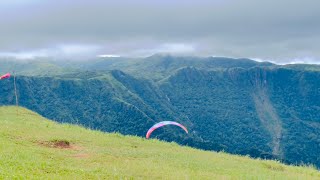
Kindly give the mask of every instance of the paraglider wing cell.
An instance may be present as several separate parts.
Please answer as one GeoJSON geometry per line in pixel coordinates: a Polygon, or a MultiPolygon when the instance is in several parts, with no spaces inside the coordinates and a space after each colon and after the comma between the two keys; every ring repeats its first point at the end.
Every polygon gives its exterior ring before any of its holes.
{"type": "Polygon", "coordinates": [[[147,140],[148,139],[153,131],[156,129],[166,125],[175,125],[181,127],[187,134],[188,132],[187,128],[180,124],[176,122],[172,121],[163,121],[161,122],[160,122],[152,126],[148,131],[146,135],[147,140]]]}

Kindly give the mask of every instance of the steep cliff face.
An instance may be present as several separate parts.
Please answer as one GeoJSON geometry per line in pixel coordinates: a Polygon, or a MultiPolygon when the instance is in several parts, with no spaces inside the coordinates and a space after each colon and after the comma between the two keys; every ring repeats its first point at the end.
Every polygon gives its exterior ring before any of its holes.
{"type": "Polygon", "coordinates": [[[278,68],[253,68],[247,69],[235,68],[219,71],[203,71],[190,68],[186,68],[181,70],[169,78],[161,86],[176,107],[189,117],[195,123],[195,131],[200,133],[203,138],[223,145],[228,152],[241,153],[258,154],[258,156],[273,157],[292,163],[296,163],[307,162],[319,165],[319,161],[320,133],[319,129],[320,121],[320,113],[319,109],[320,105],[320,73],[315,71],[309,72],[278,68]]]}
{"type": "Polygon", "coordinates": [[[320,105],[320,73],[315,71],[294,71],[286,69],[272,70],[268,75],[269,88],[269,97],[282,122],[283,128],[283,132],[281,140],[281,145],[283,152],[284,159],[295,163],[308,162],[312,162],[315,164],[320,165],[319,153],[320,141],[320,113],[319,109],[320,105]]]}
{"type": "Polygon", "coordinates": [[[278,114],[271,101],[269,96],[270,96],[268,80],[268,73],[266,69],[253,69],[250,75],[250,83],[252,86],[252,96],[254,103],[256,112],[264,128],[268,132],[271,137],[270,147],[272,148],[272,154],[276,157],[282,159],[283,155],[281,147],[281,142],[283,129],[282,126],[282,122],[278,114]]]}
{"type": "MultiPolygon", "coordinates": [[[[18,93],[20,105],[27,107],[51,119],[61,122],[77,123],[91,128],[109,132],[118,132],[140,136],[144,136],[149,127],[160,120],[172,120],[180,122],[186,125],[190,132],[187,136],[176,127],[166,127],[155,132],[152,136],[169,141],[175,140],[180,143],[204,149],[221,150],[238,154],[249,154],[254,157],[277,158],[290,163],[313,163],[320,167],[320,73],[316,71],[304,71],[271,67],[229,68],[210,70],[193,67],[186,67],[173,70],[169,76],[156,81],[135,77],[122,71],[116,70],[107,73],[103,72],[95,73],[85,72],[57,77],[37,77],[17,76],[18,93]]],[[[0,81],[1,104],[15,104],[12,80],[0,81]]],[[[170,60],[168,66],[175,61],[170,60]]]]}
{"type": "Polygon", "coordinates": [[[206,140],[220,144],[224,150],[235,153],[244,154],[250,154],[254,156],[272,157],[271,148],[268,144],[271,140],[271,136],[263,126],[259,118],[255,109],[255,104],[252,97],[252,86],[248,81],[247,72],[242,69],[215,71],[204,71],[193,68],[186,68],[181,70],[169,78],[161,85],[161,89],[166,92],[172,103],[181,113],[186,114],[195,126],[194,130],[196,134],[206,140]]]}

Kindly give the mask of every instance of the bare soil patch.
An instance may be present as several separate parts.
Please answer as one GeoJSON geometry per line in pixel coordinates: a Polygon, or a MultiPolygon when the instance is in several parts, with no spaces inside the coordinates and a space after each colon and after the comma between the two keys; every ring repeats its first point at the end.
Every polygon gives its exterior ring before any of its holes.
{"type": "Polygon", "coordinates": [[[53,142],[52,142],[54,147],[59,148],[70,148],[71,146],[70,142],[65,140],[57,140],[53,142]]]}
{"type": "Polygon", "coordinates": [[[40,145],[53,148],[66,149],[79,150],[82,148],[73,144],[71,144],[71,142],[67,140],[58,140],[54,139],[56,140],[45,141],[43,142],[39,142],[40,145]]]}

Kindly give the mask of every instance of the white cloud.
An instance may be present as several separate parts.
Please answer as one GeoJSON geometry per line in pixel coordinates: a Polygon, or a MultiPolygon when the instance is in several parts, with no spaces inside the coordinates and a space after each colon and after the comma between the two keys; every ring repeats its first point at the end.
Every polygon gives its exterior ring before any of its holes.
{"type": "Polygon", "coordinates": [[[54,47],[31,50],[4,52],[0,52],[0,57],[15,58],[13,59],[22,60],[26,60],[44,57],[63,58],[75,59],[82,58],[80,59],[91,57],[95,57],[99,52],[102,48],[101,47],[97,45],[75,44],[65,44],[63,45],[59,45],[54,47]]]}
{"type": "Polygon", "coordinates": [[[66,45],[62,45],[58,46],[57,50],[61,53],[67,55],[79,55],[83,54],[85,55],[97,53],[101,48],[101,47],[97,45],[93,45],[75,44],[64,44],[66,45]]]}
{"type": "Polygon", "coordinates": [[[152,48],[146,48],[134,50],[131,54],[130,52],[129,55],[138,56],[148,56],[159,53],[167,53],[175,55],[187,54],[191,54],[195,52],[196,50],[195,46],[191,44],[183,43],[165,43],[152,48]]]}
{"type": "Polygon", "coordinates": [[[175,43],[171,44],[164,44],[158,47],[159,48],[152,49],[156,52],[162,53],[160,52],[169,53],[191,53],[195,51],[195,50],[194,46],[190,44],[178,43],[175,43]]]}
{"type": "Polygon", "coordinates": [[[13,58],[19,60],[26,60],[33,59],[41,57],[48,57],[48,54],[46,50],[38,50],[34,51],[29,51],[13,52],[0,52],[0,57],[11,58],[13,58]]]}
{"type": "Polygon", "coordinates": [[[287,60],[286,64],[305,64],[303,63],[312,64],[320,64],[320,59],[318,59],[311,57],[304,57],[300,58],[294,58],[291,60],[287,60]]]}
{"type": "Polygon", "coordinates": [[[102,55],[97,55],[97,57],[104,58],[118,57],[120,57],[120,55],[108,54],[100,54],[102,55]]]}

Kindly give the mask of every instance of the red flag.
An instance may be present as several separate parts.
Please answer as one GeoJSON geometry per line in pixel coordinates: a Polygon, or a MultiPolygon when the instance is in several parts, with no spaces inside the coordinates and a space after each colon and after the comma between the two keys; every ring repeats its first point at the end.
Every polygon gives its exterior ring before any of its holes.
{"type": "Polygon", "coordinates": [[[8,73],[3,75],[0,77],[0,80],[8,78],[10,78],[11,75],[12,74],[8,73]]]}

